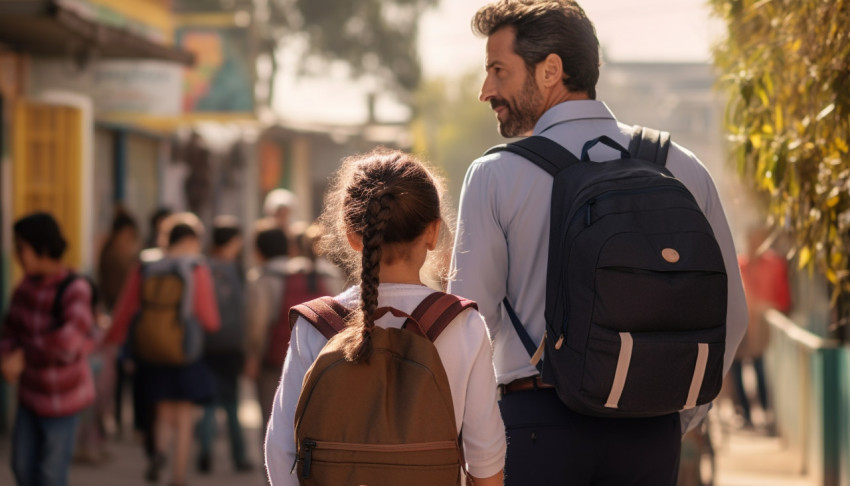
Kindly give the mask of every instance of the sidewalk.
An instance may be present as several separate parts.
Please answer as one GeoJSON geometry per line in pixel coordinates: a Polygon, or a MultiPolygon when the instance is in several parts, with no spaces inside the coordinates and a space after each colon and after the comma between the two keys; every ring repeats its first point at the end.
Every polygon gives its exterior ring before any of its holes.
{"type": "MultiPolygon", "coordinates": [[[[116,439],[110,442],[110,450],[113,456],[110,462],[99,466],[72,464],[69,479],[69,486],[150,486],[154,483],[145,482],[143,475],[147,463],[141,446],[129,437],[124,439],[116,439]]],[[[215,445],[212,474],[202,475],[197,472],[194,453],[190,457],[188,480],[188,486],[262,486],[266,484],[262,469],[262,462],[260,458],[259,428],[246,428],[246,443],[253,447],[249,451],[249,458],[255,466],[254,472],[236,474],[233,470],[225,437],[223,433],[215,445]]],[[[7,437],[0,441],[0,485],[13,486],[15,482],[9,465],[10,453],[10,445],[7,437]]],[[[171,468],[167,465],[161,481],[157,484],[164,485],[168,484],[171,468]]]]}
{"type": "MultiPolygon", "coordinates": [[[[715,486],[817,486],[812,478],[807,477],[801,473],[804,463],[802,458],[788,450],[780,437],[770,437],[763,428],[743,429],[734,425],[734,413],[729,402],[722,401],[713,411],[712,436],[716,453],[717,472],[715,486]]],[[[764,418],[760,410],[755,410],[754,420],[763,424],[764,418]]]]}
{"type": "MultiPolygon", "coordinates": [[[[218,412],[218,436],[213,450],[212,473],[202,475],[196,470],[197,446],[193,444],[189,462],[187,482],[189,486],[262,486],[267,484],[264,474],[261,447],[261,413],[250,384],[243,382],[240,386],[241,399],[239,414],[245,436],[248,460],[256,467],[253,471],[246,473],[234,473],[222,410],[218,412]]],[[[147,463],[142,445],[134,436],[131,423],[132,411],[129,407],[131,401],[129,393],[125,398],[123,436],[110,439],[109,450],[112,456],[111,461],[97,466],[72,463],[68,486],[153,486],[143,478],[147,463]]],[[[10,437],[0,437],[0,486],[14,486],[15,482],[10,466],[10,437]]],[[[168,485],[172,466],[167,464],[158,485],[168,485]]]]}
{"type": "Polygon", "coordinates": [[[755,431],[733,431],[725,438],[723,444],[717,444],[717,479],[716,486],[816,486],[814,480],[798,474],[799,460],[785,449],[780,438],[767,437],[755,431]]]}
{"type": "MultiPolygon", "coordinates": [[[[798,474],[800,461],[784,448],[780,439],[769,437],[755,430],[741,430],[716,421],[711,430],[716,456],[716,478],[714,486],[817,486],[812,480],[798,474]]],[[[240,412],[246,427],[246,442],[255,446],[248,449],[249,457],[257,469],[249,473],[237,474],[233,472],[225,436],[221,433],[215,448],[212,474],[200,475],[195,468],[194,455],[190,464],[188,482],[189,486],[263,486],[265,482],[261,467],[260,448],[259,412],[252,403],[245,403],[240,412]]],[[[99,467],[79,465],[72,465],[69,486],[150,486],[142,477],[146,464],[141,447],[131,437],[112,441],[113,461],[99,467]]],[[[15,485],[9,465],[10,444],[8,438],[0,441],[0,485],[15,485]]],[[[159,484],[167,484],[167,475],[159,484]]]]}

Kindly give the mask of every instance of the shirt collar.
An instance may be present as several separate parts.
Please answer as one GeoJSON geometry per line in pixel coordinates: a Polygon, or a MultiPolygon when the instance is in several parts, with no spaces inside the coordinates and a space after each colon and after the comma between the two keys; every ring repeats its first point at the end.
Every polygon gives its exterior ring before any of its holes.
{"type": "Polygon", "coordinates": [[[543,114],[536,124],[533,133],[536,135],[556,125],[571,121],[591,119],[605,119],[616,120],[613,114],[604,102],[595,100],[575,100],[563,102],[552,107],[543,114]]]}

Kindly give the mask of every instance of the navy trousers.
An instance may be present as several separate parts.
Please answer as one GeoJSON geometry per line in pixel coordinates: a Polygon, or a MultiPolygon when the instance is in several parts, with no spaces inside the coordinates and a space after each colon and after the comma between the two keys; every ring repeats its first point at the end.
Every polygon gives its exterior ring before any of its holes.
{"type": "Polygon", "coordinates": [[[514,392],[504,395],[500,401],[501,412],[506,428],[508,445],[505,472],[505,485],[510,486],[540,485],[559,486],[676,486],[681,442],[681,428],[678,414],[638,419],[618,419],[591,417],[573,412],[560,401],[554,388],[514,392]]]}

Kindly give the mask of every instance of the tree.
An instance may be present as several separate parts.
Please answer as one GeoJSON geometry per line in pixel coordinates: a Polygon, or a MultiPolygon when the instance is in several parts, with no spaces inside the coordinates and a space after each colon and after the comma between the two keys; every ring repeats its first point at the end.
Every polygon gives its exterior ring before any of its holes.
{"type": "Polygon", "coordinates": [[[497,123],[494,115],[487,104],[478,101],[483,72],[476,71],[451,80],[443,79],[431,80],[423,84],[416,94],[414,100],[415,117],[412,124],[413,150],[444,170],[448,179],[448,191],[453,201],[458,201],[462,182],[466,171],[471,162],[491,146],[504,142],[497,130],[497,123]]]}
{"type": "Polygon", "coordinates": [[[850,41],[850,3],[845,0],[710,0],[713,9],[727,24],[727,38],[715,48],[715,63],[724,73],[721,84],[729,95],[726,120],[738,169],[744,180],[763,196],[770,219],[776,227],[785,230],[794,242],[799,268],[819,269],[833,286],[835,302],[850,296],[850,179],[850,41]]]}

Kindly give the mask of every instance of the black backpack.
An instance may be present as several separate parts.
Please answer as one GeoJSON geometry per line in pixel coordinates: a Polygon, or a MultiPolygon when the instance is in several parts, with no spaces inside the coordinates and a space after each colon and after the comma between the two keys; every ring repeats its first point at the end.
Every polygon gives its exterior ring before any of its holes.
{"type": "Polygon", "coordinates": [[[93,318],[97,319],[98,310],[98,306],[100,302],[100,292],[98,287],[92,279],[85,275],[81,275],[72,271],[58,283],[51,309],[52,320],[51,329],[55,330],[60,328],[64,325],[62,301],[66,290],[73,282],[79,278],[84,279],[91,289],[91,307],[93,318]]]}
{"type": "MultiPolygon", "coordinates": [[[[508,151],[521,155],[553,176],[545,316],[545,357],[541,369],[544,382],[555,386],[560,399],[575,412],[602,417],[652,417],[684,410],[713,401],[721,388],[726,329],[727,279],[722,253],[706,218],[690,191],[665,168],[670,141],[667,133],[636,127],[628,151],[605,135],[585,143],[580,160],[553,140],[537,136],[493,148],[487,152],[508,151]],[[587,151],[599,142],[620,151],[620,158],[602,163],[590,162],[587,151]]],[[[505,298],[504,305],[529,354],[534,354],[535,346],[505,298]]]]}

